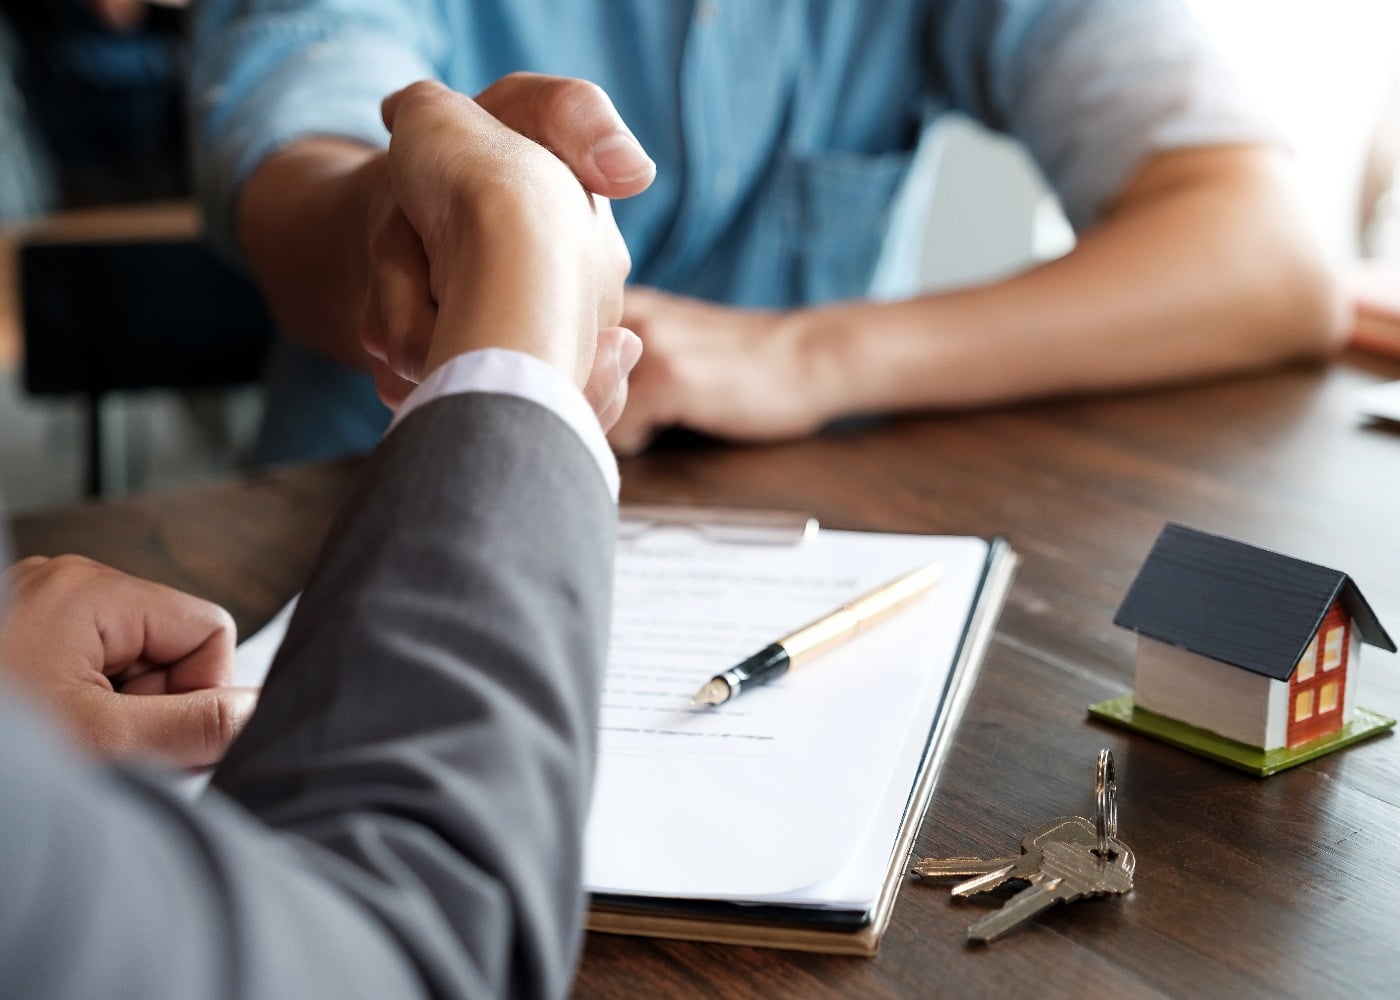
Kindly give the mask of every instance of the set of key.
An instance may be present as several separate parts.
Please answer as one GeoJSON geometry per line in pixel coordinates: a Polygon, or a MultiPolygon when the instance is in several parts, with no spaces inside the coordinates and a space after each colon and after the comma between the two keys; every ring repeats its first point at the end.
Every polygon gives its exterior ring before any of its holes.
{"type": "Polygon", "coordinates": [[[1004,905],[968,927],[969,941],[990,942],[1054,905],[1088,897],[1124,894],[1132,890],[1136,861],[1133,852],[1117,837],[1117,788],[1112,752],[1101,750],[1095,771],[1095,822],[1077,816],[1057,818],[1023,837],[1019,856],[984,860],[973,858],[924,859],[913,865],[912,873],[925,878],[963,878],[952,890],[953,897],[964,898],[1018,881],[1027,883],[1007,900],[1004,905]]]}

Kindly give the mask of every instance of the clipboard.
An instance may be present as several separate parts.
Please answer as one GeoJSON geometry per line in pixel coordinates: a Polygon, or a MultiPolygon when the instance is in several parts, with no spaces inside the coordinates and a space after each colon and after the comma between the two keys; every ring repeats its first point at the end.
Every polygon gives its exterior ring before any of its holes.
{"type": "Polygon", "coordinates": [[[622,504],[619,508],[618,540],[623,542],[634,541],[648,532],[664,528],[685,528],[695,531],[710,541],[765,545],[797,545],[814,536],[820,528],[816,517],[800,511],[729,508],[663,504],[622,504]]]}
{"type": "MultiPolygon", "coordinates": [[[[921,822],[935,790],[937,779],[994,631],[1019,560],[1004,539],[980,540],[986,547],[975,585],[969,587],[956,648],[939,691],[929,725],[921,731],[922,747],[906,786],[900,785],[904,799],[893,836],[875,846],[885,852],[877,893],[862,905],[832,905],[693,897],[664,893],[601,891],[589,877],[593,865],[584,865],[590,891],[587,925],[591,931],[866,956],[875,955],[889,923],[921,822]]],[[[621,520],[634,526],[619,532],[620,539],[639,543],[678,527],[698,536],[691,544],[701,550],[712,546],[732,555],[743,545],[748,553],[736,558],[782,566],[795,562],[795,548],[821,549],[824,540],[844,543],[844,551],[860,553],[862,546],[887,549],[901,537],[916,548],[916,536],[819,531],[814,519],[798,512],[747,512],[649,506],[624,509],[621,520]]],[[[636,803],[611,804],[601,790],[594,809],[637,808],[636,803]]],[[[746,831],[746,835],[762,840],[763,831],[746,831]]],[[[626,545],[619,545],[619,556],[625,560],[626,545]]],[[[619,578],[628,570],[620,563],[619,578]]]]}
{"type": "MultiPolygon", "coordinates": [[[[1018,559],[1005,540],[950,536],[918,536],[820,530],[814,518],[798,512],[753,512],[726,510],[717,516],[707,508],[659,508],[627,507],[620,514],[618,554],[621,561],[635,548],[676,546],[718,551],[722,565],[738,560],[799,564],[833,546],[858,563],[865,554],[941,545],[975,547],[980,554],[956,603],[958,628],[944,673],[933,687],[927,726],[911,730],[909,743],[918,753],[901,778],[887,786],[898,812],[885,837],[876,842],[877,886],[860,905],[815,906],[779,898],[756,901],[684,893],[614,892],[596,884],[586,863],[585,878],[591,897],[585,924],[591,931],[873,957],[888,926],[916,837],[1011,584],[1018,559]]],[[[259,684],[293,609],[290,603],[268,626],[239,646],[237,672],[241,683],[259,684]]],[[[822,670],[829,675],[796,678],[790,691],[804,697],[817,697],[824,682],[857,676],[823,657],[802,672],[822,670]]],[[[762,699],[786,683],[786,678],[745,697],[740,704],[757,707],[762,699]]],[[[623,821],[651,804],[633,799],[620,802],[623,821]]],[[[869,640],[864,635],[828,655],[833,659],[869,640]]],[[[186,790],[193,797],[208,776],[189,779],[186,790]]],[[[688,698],[698,678],[689,678],[680,685],[688,698]]],[[[595,788],[594,817],[604,807],[595,788]]],[[[947,576],[930,597],[946,590],[947,576]]],[[[804,829],[806,836],[821,836],[822,830],[804,829]]],[[[883,625],[869,634],[880,635],[892,626],[883,625]]],[[[619,565],[619,581],[627,575],[619,565]]]]}

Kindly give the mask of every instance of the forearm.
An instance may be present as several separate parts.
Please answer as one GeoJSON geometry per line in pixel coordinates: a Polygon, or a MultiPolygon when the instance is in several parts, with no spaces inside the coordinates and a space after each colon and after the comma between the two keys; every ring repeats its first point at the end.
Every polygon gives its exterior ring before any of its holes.
{"type": "Polygon", "coordinates": [[[17,995],[275,998],[564,996],[581,932],[581,838],[594,761],[597,701],[608,621],[615,510],[591,457],[560,419],[531,403],[476,392],[439,400],[407,419],[376,452],[304,594],[258,714],[215,779],[241,809],[216,794],[193,806],[154,780],[97,774],[22,715],[9,688],[0,692],[0,887],[0,982],[17,995]]]}
{"type": "Polygon", "coordinates": [[[0,776],[6,808],[0,810],[0,978],[9,996],[139,997],[160,1000],[200,997],[260,1000],[289,996],[310,1000],[357,995],[412,998],[429,994],[409,957],[367,907],[352,905],[331,883],[239,810],[213,800],[198,810],[152,776],[100,772],[21,711],[24,702],[6,687],[0,700],[0,776]]]}
{"type": "Polygon", "coordinates": [[[446,38],[440,4],[429,0],[379,0],[351,3],[329,0],[274,3],[263,0],[201,0],[190,8],[190,110],[196,184],[211,237],[227,252],[249,260],[285,333],[339,359],[361,363],[354,330],[362,303],[354,269],[360,262],[343,254],[364,253],[362,201],[349,201],[350,174],[389,139],[379,114],[382,99],[410,82],[439,76],[434,39],[446,38]]]}
{"type": "Polygon", "coordinates": [[[962,408],[1045,396],[1113,390],[1244,370],[1290,359],[1322,356],[1337,345],[1342,331],[1341,301],[1335,279],[1300,219],[1271,153],[1232,151],[1225,170],[1214,157],[1188,154],[1165,158],[1132,184],[1115,210],[1065,257],[996,284],[889,304],[842,304],[792,317],[829,407],[823,418],[895,409],[962,408]],[[1206,183],[1194,176],[1201,167],[1210,170],[1206,183]]]}
{"type": "Polygon", "coordinates": [[[313,842],[336,857],[317,866],[392,929],[435,995],[486,994],[560,996],[570,974],[581,922],[581,836],[591,786],[597,707],[609,613],[614,509],[594,462],[563,422],[534,404],[483,393],[437,400],[409,416],[374,453],[360,489],[334,525],[271,672],[260,709],[215,777],[215,784],[270,826],[313,842]]]}
{"type": "Polygon", "coordinates": [[[358,368],[368,361],[357,334],[368,280],[368,193],[384,166],[381,151],[353,140],[319,137],[301,140],[268,158],[247,180],[238,199],[236,218],[237,238],[280,328],[290,337],[324,355],[358,368]]]}

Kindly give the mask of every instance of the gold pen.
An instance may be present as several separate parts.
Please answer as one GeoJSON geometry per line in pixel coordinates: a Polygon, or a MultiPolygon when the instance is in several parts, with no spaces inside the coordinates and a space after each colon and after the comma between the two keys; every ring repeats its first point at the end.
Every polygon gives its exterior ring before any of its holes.
{"type": "Polygon", "coordinates": [[[880,618],[894,611],[933,587],[941,578],[942,566],[927,565],[850,602],[793,632],[708,681],[691,699],[691,705],[714,706],[726,702],[750,687],[768,683],[839,643],[855,635],[880,618]]]}

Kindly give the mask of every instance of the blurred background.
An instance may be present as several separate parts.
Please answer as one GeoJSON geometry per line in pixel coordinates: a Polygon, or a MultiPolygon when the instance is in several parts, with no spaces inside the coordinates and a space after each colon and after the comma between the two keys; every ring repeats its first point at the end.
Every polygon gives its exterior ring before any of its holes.
{"type": "Polygon", "coordinates": [[[151,364],[158,334],[199,344],[209,317],[188,261],[201,268],[209,258],[198,247],[198,217],[192,206],[182,83],[185,75],[184,0],[0,0],[0,478],[11,511],[72,501],[102,486],[109,493],[200,478],[232,467],[256,422],[258,400],[255,386],[210,389],[192,368],[205,362],[196,357],[168,357],[176,373],[151,364]],[[131,244],[167,247],[171,268],[129,256],[131,244]],[[77,343],[70,333],[103,338],[94,344],[77,343]],[[20,289],[20,256],[29,288],[20,289]],[[36,343],[25,349],[25,329],[36,343]]]}
{"type": "MultiPolygon", "coordinates": [[[[198,238],[198,220],[190,204],[181,83],[184,74],[181,0],[0,0],[0,476],[11,511],[71,502],[99,487],[108,494],[191,482],[235,467],[249,447],[261,403],[254,379],[263,330],[255,309],[210,316],[208,289],[226,280],[205,258],[185,252],[198,238]],[[54,333],[25,353],[23,329],[41,321],[138,337],[157,332],[179,344],[247,340],[203,356],[154,347],[166,362],[152,388],[124,370],[125,353],[106,343],[77,349],[54,333]],[[137,262],[135,276],[103,257],[73,256],[72,247],[148,241],[180,255],[165,279],[141,285],[151,261],[137,262]],[[27,248],[28,280],[39,282],[22,305],[15,264],[22,245],[27,248]],[[135,301],[116,301],[90,289],[99,270],[108,286],[135,301]]],[[[1400,48],[1400,5],[1390,0],[1187,0],[1294,145],[1298,181],[1324,245],[1344,267],[1364,258],[1390,259],[1400,269],[1400,48]]],[[[1069,250],[1074,236],[1031,164],[1018,148],[962,119],[940,122],[927,133],[878,271],[877,294],[893,295],[989,280],[1069,250]]]]}

